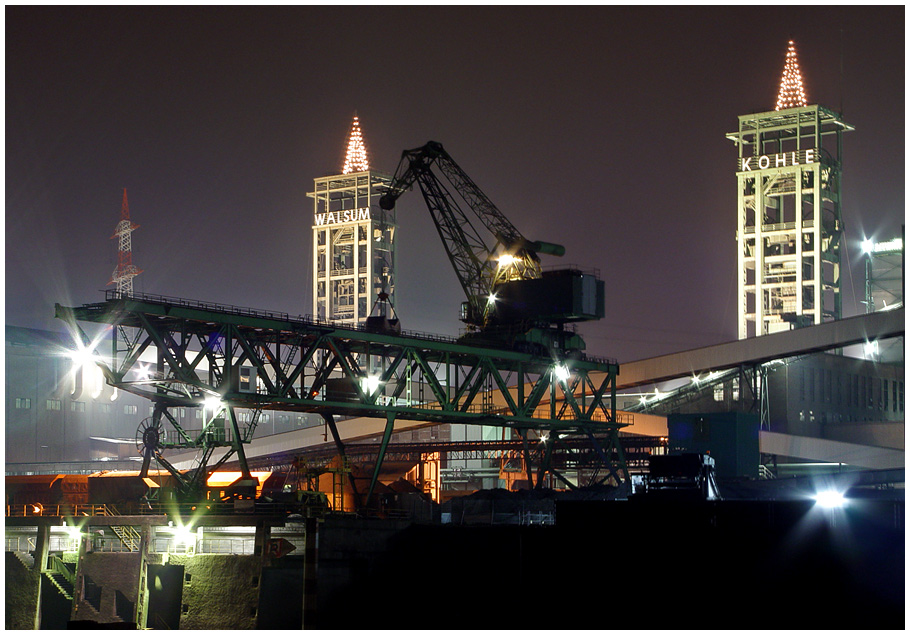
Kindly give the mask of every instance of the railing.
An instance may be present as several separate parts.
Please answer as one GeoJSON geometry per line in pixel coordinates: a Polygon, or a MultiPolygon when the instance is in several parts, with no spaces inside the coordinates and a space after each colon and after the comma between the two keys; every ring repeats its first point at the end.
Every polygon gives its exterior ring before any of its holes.
{"type": "MultiPolygon", "coordinates": [[[[334,321],[301,314],[294,317],[287,313],[268,311],[233,305],[227,305],[159,295],[134,293],[130,296],[114,290],[105,290],[105,300],[129,299],[204,310],[223,313],[297,323],[309,326],[363,332],[373,332],[363,324],[356,324],[346,321],[334,321]]],[[[426,332],[402,330],[398,336],[428,341],[443,343],[458,343],[459,338],[426,332]]],[[[584,359],[598,363],[616,364],[616,360],[586,355],[584,359]]],[[[559,269],[576,269],[599,277],[599,269],[583,269],[570,265],[556,268],[559,269]]]]}
{"type": "Polygon", "coordinates": [[[520,511],[519,522],[522,525],[551,525],[555,524],[555,516],[553,512],[527,511],[520,511]]]}
{"type": "Polygon", "coordinates": [[[6,536],[5,550],[8,552],[34,552],[36,549],[35,538],[28,536],[16,536],[14,537],[6,536]]]}
{"type": "Polygon", "coordinates": [[[108,515],[105,505],[85,504],[71,504],[67,503],[52,505],[37,504],[11,505],[6,505],[6,517],[42,516],[61,517],[74,516],[99,516],[108,515]]]}

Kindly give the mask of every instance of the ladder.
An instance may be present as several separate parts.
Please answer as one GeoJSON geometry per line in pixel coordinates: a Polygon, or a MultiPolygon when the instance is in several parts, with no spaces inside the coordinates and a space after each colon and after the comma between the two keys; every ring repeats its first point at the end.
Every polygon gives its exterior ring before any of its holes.
{"type": "MultiPolygon", "coordinates": [[[[140,547],[141,539],[141,533],[131,526],[126,526],[110,525],[112,530],[121,542],[121,544],[131,552],[138,551],[140,547]]],[[[105,516],[117,516],[120,514],[113,505],[108,504],[103,506],[105,516]]]]}

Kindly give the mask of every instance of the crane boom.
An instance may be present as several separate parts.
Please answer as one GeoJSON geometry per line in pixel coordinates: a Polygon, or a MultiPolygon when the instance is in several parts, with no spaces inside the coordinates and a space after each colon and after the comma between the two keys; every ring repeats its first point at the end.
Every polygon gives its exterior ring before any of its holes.
{"type": "MultiPolygon", "coordinates": [[[[594,302],[586,300],[587,314],[579,313],[581,287],[567,277],[545,280],[538,253],[562,256],[565,251],[562,246],[551,243],[528,240],[458,165],[438,142],[431,141],[421,147],[404,151],[394,177],[380,200],[380,206],[385,210],[393,209],[398,198],[416,183],[420,188],[435,225],[467,299],[463,305],[461,320],[477,331],[503,334],[510,344],[515,342],[516,333],[546,324],[570,322],[603,317],[603,287],[586,283],[584,293],[596,296],[594,302]],[[542,296],[554,294],[560,298],[545,305],[539,301],[542,296]],[[468,212],[479,221],[479,227],[473,224],[468,212]],[[499,306],[508,296],[508,306],[499,306]],[[600,312],[596,310],[597,299],[600,303],[600,312]],[[566,303],[574,305],[569,310],[566,303]]],[[[583,274],[573,271],[575,278],[583,274]]]]}

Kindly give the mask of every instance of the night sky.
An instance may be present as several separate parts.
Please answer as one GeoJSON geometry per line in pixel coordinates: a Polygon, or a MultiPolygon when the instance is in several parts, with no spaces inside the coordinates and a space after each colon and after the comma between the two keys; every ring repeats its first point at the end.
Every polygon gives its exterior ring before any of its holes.
{"type": "MultiPolygon", "coordinates": [[[[72,306],[101,301],[118,257],[112,231],[119,220],[123,188],[127,188],[133,223],[133,262],[145,272],[134,279],[134,291],[300,314],[311,314],[312,178],[340,172],[352,115],[358,113],[373,169],[393,173],[403,150],[437,140],[527,238],[566,245],[564,258],[544,257],[544,265],[572,264],[599,269],[607,287],[607,316],[580,329],[592,354],[628,361],[736,339],[736,148],[724,135],[736,129],[738,115],[773,110],[788,40],[795,40],[808,100],[838,111],[857,129],[844,137],[843,215],[853,280],[844,281],[844,315],[854,315],[863,293],[858,243],[864,235],[884,240],[899,234],[904,217],[905,131],[905,7],[810,6],[746,7],[413,7],[161,7],[115,8],[6,7],[6,323],[63,331],[53,314],[54,302],[72,306]]],[[[398,313],[406,330],[457,335],[462,293],[418,191],[399,199],[398,313]]]]}

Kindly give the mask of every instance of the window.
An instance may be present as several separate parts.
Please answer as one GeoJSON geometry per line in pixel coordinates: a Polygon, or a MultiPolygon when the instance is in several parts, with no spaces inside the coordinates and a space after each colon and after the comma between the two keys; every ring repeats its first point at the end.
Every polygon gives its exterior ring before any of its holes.
{"type": "Polygon", "coordinates": [[[104,413],[106,414],[111,412],[111,405],[107,403],[100,403],[102,404],[98,404],[98,412],[100,413],[104,413]]]}
{"type": "Polygon", "coordinates": [[[883,381],[883,388],[882,392],[883,402],[883,411],[887,412],[889,405],[889,380],[885,379],[883,381]]]}
{"type": "Polygon", "coordinates": [[[85,412],[85,402],[72,401],[71,404],[71,412],[85,412]]]}
{"type": "Polygon", "coordinates": [[[724,387],[722,383],[715,385],[714,390],[714,401],[718,402],[722,402],[724,399],[724,387]]]}
{"type": "Polygon", "coordinates": [[[137,414],[139,408],[135,405],[124,405],[124,413],[127,414],[137,414]]]}
{"type": "Polygon", "coordinates": [[[31,398],[15,398],[15,409],[31,409],[31,398]]]}
{"type": "Polygon", "coordinates": [[[57,399],[48,399],[46,402],[46,410],[51,410],[60,411],[62,408],[62,404],[61,400],[57,399]]]}

